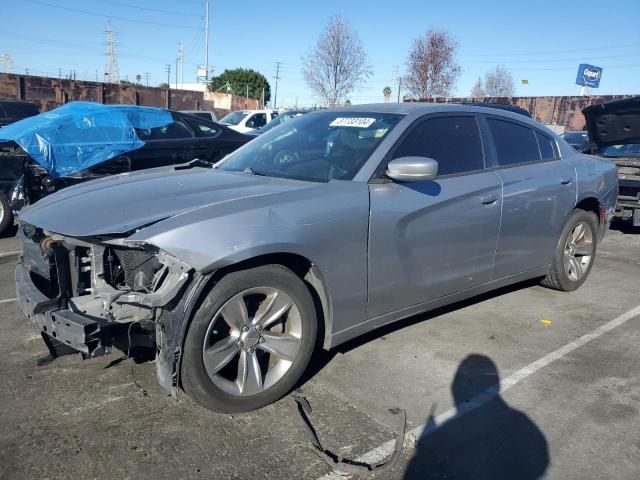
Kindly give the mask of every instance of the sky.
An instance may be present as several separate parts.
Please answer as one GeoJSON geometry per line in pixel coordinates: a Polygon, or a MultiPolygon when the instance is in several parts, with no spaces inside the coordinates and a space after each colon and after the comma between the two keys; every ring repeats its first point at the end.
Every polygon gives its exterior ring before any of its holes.
{"type": "MultiPolygon", "coordinates": [[[[251,68],[265,74],[274,89],[275,61],[282,63],[278,88],[278,106],[311,106],[318,100],[306,86],[301,71],[302,57],[311,50],[332,14],[341,14],[358,34],[367,54],[374,75],[358,90],[348,96],[353,104],[383,101],[382,89],[389,84],[397,95],[393,68],[402,74],[406,69],[406,59],[413,40],[431,28],[448,31],[458,42],[457,60],[463,69],[453,96],[468,96],[477,77],[502,64],[514,75],[517,96],[578,95],[579,88],[575,83],[578,64],[587,63],[604,67],[600,87],[592,94],[640,94],[640,0],[581,1],[565,0],[527,2],[493,0],[467,1],[396,0],[390,3],[355,0],[289,1],[228,1],[210,0],[209,62],[216,75],[228,68],[251,68]]],[[[120,78],[134,81],[137,74],[149,73],[149,85],[167,81],[166,65],[171,64],[173,83],[179,41],[184,42],[184,82],[194,81],[197,66],[205,63],[204,32],[204,1],[194,0],[0,0],[0,55],[9,54],[13,60],[12,72],[54,76],[75,70],[77,79],[95,80],[103,77],[105,69],[105,28],[108,20],[117,34],[120,78]]]]}

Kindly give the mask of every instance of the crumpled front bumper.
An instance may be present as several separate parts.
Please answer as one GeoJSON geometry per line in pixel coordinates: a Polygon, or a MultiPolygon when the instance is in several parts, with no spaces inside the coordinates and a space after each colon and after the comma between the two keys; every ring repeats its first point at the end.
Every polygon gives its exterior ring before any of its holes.
{"type": "Polygon", "coordinates": [[[47,344],[51,350],[51,345],[58,347],[64,346],[80,353],[86,358],[98,356],[110,353],[112,347],[107,340],[111,337],[109,330],[114,324],[104,319],[98,319],[83,315],[61,307],[60,300],[49,298],[39,291],[31,279],[29,270],[22,264],[17,264],[15,274],[17,297],[17,302],[25,315],[32,321],[49,340],[47,344]]]}

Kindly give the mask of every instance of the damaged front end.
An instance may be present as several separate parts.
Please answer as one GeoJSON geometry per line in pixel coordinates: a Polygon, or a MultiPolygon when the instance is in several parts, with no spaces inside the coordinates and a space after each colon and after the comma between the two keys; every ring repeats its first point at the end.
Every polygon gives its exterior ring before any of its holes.
{"type": "Polygon", "coordinates": [[[166,353],[166,311],[171,313],[181,303],[182,293],[193,279],[194,271],[190,266],[150,244],[128,241],[122,238],[76,238],[50,233],[27,223],[21,223],[18,234],[23,244],[23,254],[16,268],[16,279],[18,302],[26,316],[38,326],[50,351],[49,362],[60,355],[79,352],[84,359],[108,354],[128,332],[131,325],[136,322],[156,340],[158,375],[161,385],[174,394],[177,383],[176,362],[174,349],[166,353]]]}

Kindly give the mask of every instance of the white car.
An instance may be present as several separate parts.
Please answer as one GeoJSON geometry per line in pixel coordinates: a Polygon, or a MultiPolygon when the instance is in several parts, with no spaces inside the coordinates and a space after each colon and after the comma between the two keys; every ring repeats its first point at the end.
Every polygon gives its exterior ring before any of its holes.
{"type": "Polygon", "coordinates": [[[265,125],[278,115],[278,111],[267,109],[263,110],[240,110],[232,112],[222,118],[219,122],[226,125],[235,130],[241,133],[248,133],[265,125]]]}

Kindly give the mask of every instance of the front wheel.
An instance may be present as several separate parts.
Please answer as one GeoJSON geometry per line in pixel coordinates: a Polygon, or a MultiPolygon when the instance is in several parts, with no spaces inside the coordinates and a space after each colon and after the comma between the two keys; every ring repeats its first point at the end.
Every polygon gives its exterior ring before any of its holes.
{"type": "Polygon", "coordinates": [[[577,209],[572,212],[563,230],[556,249],[549,274],[543,279],[542,284],[547,287],[563,291],[572,291],[580,287],[586,280],[591,270],[595,258],[598,234],[598,220],[595,213],[577,209]]]}
{"type": "Polygon", "coordinates": [[[181,372],[184,390],[205,408],[220,412],[229,413],[253,410],[274,402],[286,394],[300,378],[310,359],[315,342],[317,322],[313,300],[303,281],[287,268],[279,265],[268,265],[228,274],[217,283],[205,298],[194,316],[186,337],[181,372]]]}

